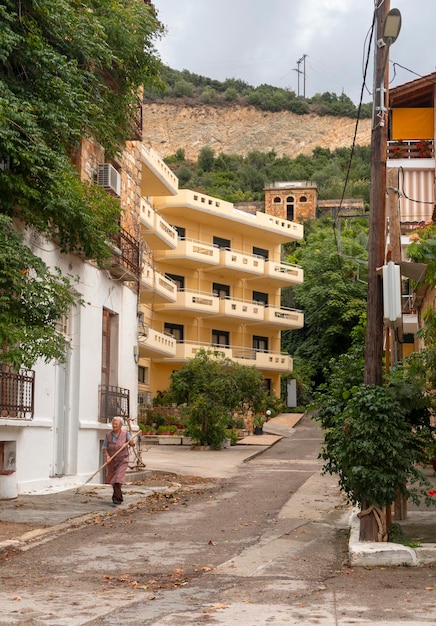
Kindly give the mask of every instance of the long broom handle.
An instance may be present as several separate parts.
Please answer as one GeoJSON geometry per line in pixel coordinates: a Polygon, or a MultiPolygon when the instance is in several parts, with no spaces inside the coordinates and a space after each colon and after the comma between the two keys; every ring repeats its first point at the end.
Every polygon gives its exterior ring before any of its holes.
{"type": "Polygon", "coordinates": [[[131,441],[142,434],[142,431],[140,430],[127,441],[114,453],[112,457],[103,464],[83,483],[82,487],[86,485],[94,476],[105,468],[119,453],[129,445],[131,445],[130,442],[131,441]]]}

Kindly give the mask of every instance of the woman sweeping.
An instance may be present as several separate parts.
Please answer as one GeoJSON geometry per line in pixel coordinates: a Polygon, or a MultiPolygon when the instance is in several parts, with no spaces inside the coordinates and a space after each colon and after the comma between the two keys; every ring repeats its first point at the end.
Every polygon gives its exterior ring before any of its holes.
{"type": "Polygon", "coordinates": [[[125,476],[129,461],[129,446],[135,446],[135,442],[130,432],[121,429],[122,419],[119,417],[114,417],[112,421],[112,431],[106,434],[103,447],[108,464],[106,468],[106,483],[113,485],[113,493],[112,500],[115,505],[123,503],[123,497],[121,487],[125,480],[125,476]],[[113,458],[114,454],[127,442],[130,443],[113,458]]]}

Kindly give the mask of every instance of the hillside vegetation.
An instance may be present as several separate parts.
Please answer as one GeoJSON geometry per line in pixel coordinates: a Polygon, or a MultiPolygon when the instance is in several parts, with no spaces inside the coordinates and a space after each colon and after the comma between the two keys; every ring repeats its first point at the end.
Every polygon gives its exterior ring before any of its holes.
{"type": "MultiPolygon", "coordinates": [[[[254,87],[239,79],[227,79],[223,82],[192,73],[187,70],[179,71],[164,67],[161,72],[162,84],[160,88],[150,88],[144,91],[144,101],[175,100],[181,100],[186,104],[203,104],[219,106],[225,106],[229,104],[238,104],[244,106],[252,106],[259,110],[276,112],[281,111],[290,111],[299,115],[305,115],[311,113],[321,116],[325,115],[343,117],[358,118],[358,108],[345,93],[339,95],[329,92],[315,94],[312,98],[304,98],[298,95],[293,91],[265,84],[254,87]]],[[[360,106],[359,118],[370,118],[372,113],[372,105],[367,103],[360,106]]]]}
{"type": "Polygon", "coordinates": [[[265,183],[282,180],[287,181],[300,180],[317,182],[319,199],[339,198],[343,195],[348,198],[362,198],[365,202],[369,203],[370,157],[370,147],[355,147],[350,165],[351,148],[338,148],[332,151],[324,148],[316,148],[310,156],[300,155],[295,158],[284,156],[279,157],[274,151],[267,152],[251,151],[246,156],[223,153],[216,155],[210,146],[205,146],[200,151],[197,160],[187,160],[184,149],[178,149],[175,154],[165,160],[178,177],[180,188],[190,188],[234,203],[246,201],[263,201],[265,183]],[[343,188],[348,177],[347,185],[343,188]]]}

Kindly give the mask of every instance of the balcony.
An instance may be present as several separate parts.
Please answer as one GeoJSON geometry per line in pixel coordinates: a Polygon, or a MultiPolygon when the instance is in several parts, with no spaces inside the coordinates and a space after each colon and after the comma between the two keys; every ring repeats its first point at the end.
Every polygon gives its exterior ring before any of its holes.
{"type": "Polygon", "coordinates": [[[267,305],[264,310],[265,311],[264,322],[269,325],[276,325],[281,327],[284,329],[301,329],[304,325],[304,314],[298,310],[281,307],[276,307],[267,305]]]}
{"type": "Polygon", "coordinates": [[[142,326],[138,332],[139,354],[141,358],[160,356],[173,357],[176,353],[176,341],[173,336],[156,330],[149,326],[142,326]]]}
{"type": "Polygon", "coordinates": [[[189,209],[196,212],[195,218],[196,222],[219,228],[224,220],[226,226],[229,226],[228,222],[234,222],[236,228],[243,229],[246,234],[251,237],[259,237],[260,233],[275,245],[289,241],[299,240],[303,239],[303,225],[260,212],[254,215],[238,209],[231,203],[190,190],[179,190],[175,197],[155,198],[155,207],[170,220],[177,219],[183,209],[189,209]]]}
{"type": "Polygon", "coordinates": [[[219,260],[217,265],[207,270],[209,272],[219,272],[221,277],[231,277],[233,280],[239,277],[244,278],[249,278],[253,276],[263,276],[265,269],[265,262],[264,258],[256,255],[246,253],[233,249],[225,249],[223,248],[219,250],[219,260]]]}
{"type": "Polygon", "coordinates": [[[255,284],[258,288],[271,286],[272,281],[275,288],[283,288],[283,287],[299,285],[303,283],[303,269],[299,266],[284,262],[269,260],[265,260],[264,269],[264,274],[260,277],[254,277],[250,279],[250,284],[255,284]]]}
{"type": "Polygon", "coordinates": [[[142,164],[141,191],[143,196],[170,196],[176,194],[178,189],[178,178],[155,151],[143,145],[141,154],[142,164]]]}
{"type": "Polygon", "coordinates": [[[164,302],[175,302],[177,297],[177,286],[175,282],[163,274],[154,269],[147,263],[142,270],[140,287],[140,300],[141,304],[164,302]]]}
{"type": "Polygon", "coordinates": [[[175,264],[180,267],[201,268],[218,265],[219,261],[219,249],[211,244],[205,243],[197,240],[186,238],[182,238],[178,240],[176,249],[159,252],[156,253],[157,260],[175,264]]]}
{"type": "Polygon", "coordinates": [[[130,406],[130,394],[129,390],[111,385],[99,385],[99,422],[107,423],[111,422],[113,418],[118,416],[127,417],[129,416],[130,406]]]}
{"type": "Polygon", "coordinates": [[[219,314],[227,318],[233,318],[239,322],[249,322],[258,321],[260,322],[264,320],[264,305],[250,300],[241,300],[228,297],[230,298],[221,298],[219,301],[219,314]]]}
{"type": "Polygon", "coordinates": [[[112,256],[107,263],[107,268],[111,276],[121,281],[129,282],[138,280],[140,276],[139,249],[139,242],[125,230],[121,228],[118,235],[112,237],[108,244],[112,251],[112,256]]]}
{"type": "Polygon", "coordinates": [[[232,350],[232,359],[243,365],[252,365],[258,369],[267,370],[271,370],[283,372],[291,372],[293,368],[292,356],[268,351],[261,351],[254,349],[233,347],[232,350]]]}
{"type": "Polygon", "coordinates": [[[34,396],[35,374],[33,370],[22,369],[17,372],[8,364],[0,363],[0,418],[5,419],[16,419],[31,420],[34,415],[34,396]]]}
{"type": "Polygon", "coordinates": [[[171,249],[176,249],[178,238],[177,232],[161,215],[157,214],[147,201],[141,197],[140,213],[141,237],[149,246],[152,250],[171,249]]]}
{"type": "Polygon", "coordinates": [[[242,365],[253,366],[258,369],[286,373],[292,371],[293,365],[292,356],[266,351],[259,351],[255,349],[236,346],[214,346],[199,342],[183,341],[185,342],[177,342],[175,354],[171,359],[162,359],[162,361],[171,361],[181,363],[185,362],[189,359],[194,358],[201,348],[207,351],[216,351],[217,356],[221,357],[228,358],[242,365]]]}
{"type": "Polygon", "coordinates": [[[184,316],[215,315],[219,313],[220,300],[214,294],[187,289],[177,290],[176,302],[163,305],[157,304],[154,310],[177,311],[182,311],[184,316]]]}
{"type": "Polygon", "coordinates": [[[434,159],[435,155],[434,146],[434,140],[404,140],[398,141],[388,141],[387,150],[387,159],[394,159],[408,160],[412,159],[434,159]]]}

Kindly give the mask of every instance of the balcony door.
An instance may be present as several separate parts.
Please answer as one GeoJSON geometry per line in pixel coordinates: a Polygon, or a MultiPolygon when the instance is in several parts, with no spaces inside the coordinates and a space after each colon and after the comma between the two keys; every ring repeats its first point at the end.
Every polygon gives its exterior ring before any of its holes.
{"type": "Polygon", "coordinates": [[[230,298],[230,287],[231,286],[218,283],[213,283],[212,287],[213,293],[216,297],[217,296],[221,299],[226,299],[230,298]]]}
{"type": "Polygon", "coordinates": [[[221,347],[228,348],[230,344],[229,345],[230,338],[230,334],[228,331],[216,330],[212,330],[212,345],[217,347],[221,347]]]}
{"type": "Polygon", "coordinates": [[[253,349],[257,352],[268,352],[268,337],[258,336],[254,335],[253,337],[252,344],[253,349]]]}

